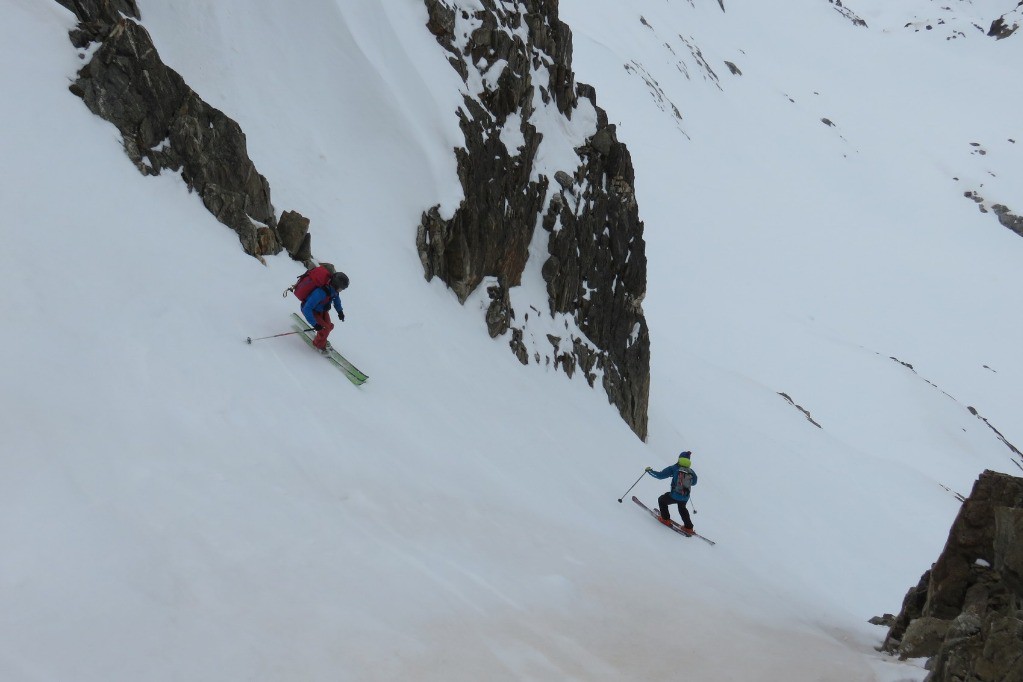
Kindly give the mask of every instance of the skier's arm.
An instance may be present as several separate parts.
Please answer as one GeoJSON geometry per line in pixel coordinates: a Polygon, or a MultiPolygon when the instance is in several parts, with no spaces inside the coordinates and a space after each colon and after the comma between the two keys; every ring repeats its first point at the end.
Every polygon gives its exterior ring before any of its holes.
{"type": "Polygon", "coordinates": [[[670,478],[673,474],[671,465],[663,470],[659,471],[655,471],[651,470],[647,472],[647,473],[655,478],[660,479],[670,478]]]}
{"type": "Polygon", "coordinates": [[[342,305],[338,294],[334,293],[332,302],[341,320],[344,321],[344,313],[342,305]]]}

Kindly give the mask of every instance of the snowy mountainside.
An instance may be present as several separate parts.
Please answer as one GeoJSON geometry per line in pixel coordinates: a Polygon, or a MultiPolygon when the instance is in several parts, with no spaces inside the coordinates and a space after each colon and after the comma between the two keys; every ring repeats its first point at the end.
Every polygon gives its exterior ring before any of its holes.
{"type": "Polygon", "coordinates": [[[953,40],[991,36],[1001,39],[1009,37],[1018,27],[1023,14],[1023,5],[1017,0],[962,0],[952,3],[930,0],[892,5],[871,0],[861,2],[846,2],[846,8],[855,7],[871,25],[884,30],[903,30],[915,32],[931,32],[945,40],[953,40]]]}
{"type": "MultiPolygon", "coordinates": [[[[891,681],[924,678],[919,664],[890,661],[873,651],[884,633],[865,619],[893,609],[939,551],[963,494],[983,468],[1017,472],[1018,457],[967,407],[972,406],[1017,446],[1023,363],[1018,352],[1022,240],[962,196],[971,181],[1011,207],[1022,169],[1011,142],[1018,94],[997,89],[1020,64],[1018,38],[939,41],[914,32],[874,29],[868,7],[855,7],[869,27],[856,27],[824,2],[662,3],[561,0],[561,17],[573,28],[576,76],[592,85],[634,157],[637,197],[650,246],[647,309],[653,347],[649,444],[640,444],[600,394],[537,366],[523,368],[479,327],[480,306],[461,306],[439,282],[424,283],[413,234],[423,207],[461,198],[451,151],[458,143],[459,80],[429,32],[420,2],[139,2],[143,22],[165,59],[208,101],[238,120],[278,205],[294,206],[313,220],[318,246],[353,278],[336,341],[372,378],[358,390],[293,337],[245,345],[242,339],[284,331],[294,302],[279,296],[300,268],[283,257],[259,265],[174,177],[142,178],[125,158],[113,128],[91,115],[66,88],[81,62],[66,40],[71,15],[55,3],[13,0],[2,83],[4,202],[0,355],[4,376],[0,589],[0,677],[13,680],[675,679],[678,662],[663,652],[684,646],[692,679],[891,681]],[[696,525],[717,547],[680,539],[616,500],[647,466],[666,467],[683,447],[694,451],[696,525]],[[71,282],[63,298],[39,289],[41,265],[71,282]],[[659,102],[639,66],[680,113],[659,102]],[[706,79],[690,44],[719,78],[706,79]]],[[[631,492],[651,503],[666,486],[644,477],[631,492]]]]}
{"type": "MultiPolygon", "coordinates": [[[[841,53],[827,47],[836,37],[827,31],[812,32],[749,3],[736,3],[725,13],[706,7],[678,16],[652,2],[595,13],[569,1],[562,13],[575,28],[578,77],[588,78],[617,101],[607,104],[610,112],[640,100],[643,88],[622,64],[640,61],[681,110],[690,140],[673,132],[675,117],[648,115],[643,126],[620,126],[638,161],[637,195],[651,211],[688,188],[686,210],[671,210],[672,225],[721,255],[706,266],[685,251],[651,250],[651,268],[681,271],[677,305],[696,316],[734,316],[737,293],[761,300],[751,308],[783,310],[791,322],[912,364],[933,382],[967,402],[974,401],[933,373],[960,366],[956,381],[1003,386],[991,409],[1009,408],[1021,397],[983,366],[997,355],[1005,356],[1004,368],[1015,365],[1012,351],[998,351],[999,341],[1017,330],[1014,320],[990,312],[1015,308],[1016,294],[997,287],[988,274],[1010,272],[1018,254],[1018,238],[963,196],[965,190],[980,185],[1011,207],[1023,163],[1013,139],[1013,115],[990,101],[1001,98],[1004,70],[1019,62],[1019,48],[979,36],[967,47],[850,26],[819,3],[799,3],[791,11],[817,17],[848,40],[841,53]],[[687,29],[710,63],[734,62],[744,74],[722,77],[723,91],[683,78],[662,47],[644,39],[648,24],[667,36],[687,29]],[[976,152],[980,137],[999,150],[998,158],[976,152]],[[737,26],[772,25],[770,34],[742,33],[737,26]],[[982,262],[988,265],[978,279],[963,272],[982,262]],[[982,342],[974,337],[978,327],[992,331],[982,342]],[[607,25],[622,37],[613,43],[607,25]]],[[[651,291],[646,304],[655,306],[665,290],[651,291]]],[[[1013,418],[1004,410],[995,421],[1010,424],[1013,418]]]]}

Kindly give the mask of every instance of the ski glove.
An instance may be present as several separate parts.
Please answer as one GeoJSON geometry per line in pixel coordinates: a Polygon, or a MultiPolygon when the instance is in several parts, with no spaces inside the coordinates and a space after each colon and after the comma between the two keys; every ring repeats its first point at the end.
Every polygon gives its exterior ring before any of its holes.
{"type": "Polygon", "coordinates": [[[340,321],[344,322],[345,320],[345,316],[343,311],[341,311],[338,313],[339,319],[340,321]]]}
{"type": "Polygon", "coordinates": [[[645,472],[649,472],[653,471],[652,467],[649,467],[649,466],[645,468],[645,472]]]}
{"type": "Polygon", "coordinates": [[[320,324],[317,324],[313,325],[312,329],[316,331],[321,331],[323,328],[324,327],[320,324]]]}

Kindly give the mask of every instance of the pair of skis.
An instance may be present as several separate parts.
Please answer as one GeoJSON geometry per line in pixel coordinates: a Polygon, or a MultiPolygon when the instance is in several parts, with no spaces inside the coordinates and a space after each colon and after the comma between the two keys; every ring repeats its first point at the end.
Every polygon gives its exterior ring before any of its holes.
{"type": "MultiPolygon", "coordinates": [[[[356,386],[360,386],[368,380],[368,376],[356,367],[335,349],[328,344],[327,351],[324,355],[328,360],[344,373],[347,378],[356,386]]],[[[310,347],[314,348],[313,343],[316,332],[308,329],[306,321],[296,313],[292,313],[294,320],[292,327],[310,347]]]]}
{"type": "MultiPolygon", "coordinates": [[[[713,546],[717,543],[693,531],[688,530],[673,520],[669,520],[670,525],[666,524],[672,530],[681,535],[688,537],[698,537],[713,546]]],[[[631,497],[635,503],[644,509],[659,521],[661,521],[661,517],[659,512],[647,506],[635,496],[631,497]]]]}

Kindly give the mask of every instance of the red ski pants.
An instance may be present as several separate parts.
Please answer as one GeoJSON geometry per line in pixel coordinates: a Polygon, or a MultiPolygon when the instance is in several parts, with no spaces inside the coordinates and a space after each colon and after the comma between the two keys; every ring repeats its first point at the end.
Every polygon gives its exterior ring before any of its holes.
{"type": "Polygon", "coordinates": [[[322,350],[326,348],[327,342],[327,338],[335,326],[330,319],[329,309],[328,311],[314,313],[314,319],[321,327],[313,341],[313,345],[317,348],[322,350]]]}

